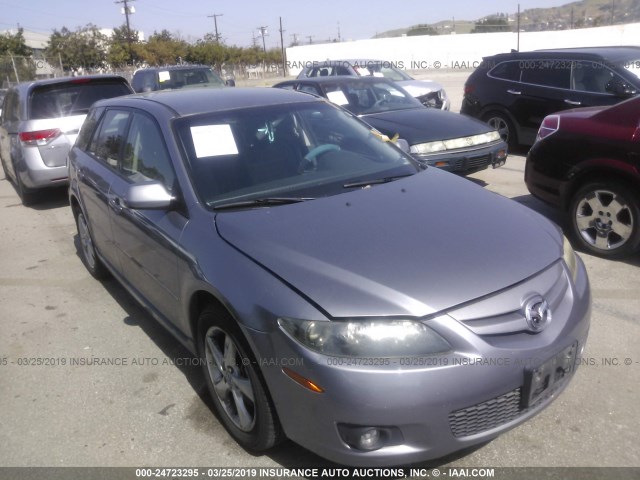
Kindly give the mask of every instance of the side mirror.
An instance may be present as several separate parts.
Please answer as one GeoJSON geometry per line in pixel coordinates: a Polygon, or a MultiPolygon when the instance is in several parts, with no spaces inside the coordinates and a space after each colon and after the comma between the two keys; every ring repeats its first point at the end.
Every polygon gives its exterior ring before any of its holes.
{"type": "Polygon", "coordinates": [[[636,89],[630,85],[625,82],[615,79],[608,82],[605,88],[607,92],[611,93],[618,97],[629,97],[634,95],[638,93],[636,89]]]}
{"type": "Polygon", "coordinates": [[[225,81],[225,85],[228,87],[235,87],[236,85],[235,80],[233,79],[228,79],[225,81]]]}
{"type": "Polygon", "coordinates": [[[161,210],[170,208],[176,199],[167,191],[163,185],[157,182],[151,182],[149,183],[135,184],[130,186],[125,194],[124,203],[126,207],[134,209],[157,209],[161,210]]]}

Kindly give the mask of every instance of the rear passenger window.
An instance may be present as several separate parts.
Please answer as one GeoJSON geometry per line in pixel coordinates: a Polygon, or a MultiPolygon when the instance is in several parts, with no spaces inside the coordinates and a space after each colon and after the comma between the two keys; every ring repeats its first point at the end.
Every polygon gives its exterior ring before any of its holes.
{"type": "Polygon", "coordinates": [[[489,75],[496,78],[513,81],[520,81],[520,67],[518,62],[508,61],[510,62],[503,62],[498,65],[490,71],[489,75]]]}
{"type": "Polygon", "coordinates": [[[572,62],[556,60],[537,60],[535,61],[526,61],[520,62],[522,70],[521,81],[524,83],[566,89],[570,89],[571,66],[572,62]]]}
{"type": "Polygon", "coordinates": [[[171,162],[158,126],[151,118],[142,114],[134,114],[124,148],[124,152],[121,169],[124,175],[134,182],[142,182],[150,180],[160,181],[169,191],[173,190],[175,176],[171,162]]]}
{"type": "Polygon", "coordinates": [[[118,168],[118,164],[122,148],[125,138],[127,125],[131,114],[129,112],[116,110],[108,110],[103,117],[98,133],[93,139],[90,145],[89,151],[98,158],[114,168],[118,168]]]}

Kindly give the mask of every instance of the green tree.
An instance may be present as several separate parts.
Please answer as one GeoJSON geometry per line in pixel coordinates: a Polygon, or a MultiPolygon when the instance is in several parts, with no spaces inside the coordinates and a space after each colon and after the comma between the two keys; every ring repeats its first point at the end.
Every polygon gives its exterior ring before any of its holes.
{"type": "Polygon", "coordinates": [[[27,46],[23,34],[23,29],[19,29],[15,34],[8,33],[0,34],[0,82],[8,78],[12,81],[24,81],[33,79],[35,76],[35,66],[31,58],[33,53],[32,49],[27,46]]]}
{"type": "Polygon", "coordinates": [[[114,28],[113,33],[109,41],[107,60],[110,65],[115,66],[120,66],[132,63],[139,63],[142,59],[140,52],[144,49],[139,40],[139,33],[135,30],[131,30],[130,35],[126,25],[120,27],[114,28]]]}
{"type": "Polygon", "coordinates": [[[405,35],[410,36],[433,35],[438,35],[437,30],[430,26],[425,24],[421,24],[410,28],[405,35]]]}
{"type": "Polygon", "coordinates": [[[105,67],[107,59],[108,42],[108,38],[98,30],[94,24],[89,24],[84,27],[80,27],[74,31],[72,31],[64,27],[59,31],[55,29],[50,37],[48,45],[44,52],[46,56],[61,60],[63,67],[65,71],[82,69],[90,71],[105,67]]]}
{"type": "Polygon", "coordinates": [[[479,33],[502,32],[506,32],[511,31],[510,27],[507,20],[498,16],[490,16],[476,22],[474,27],[470,33],[479,33]]]}
{"type": "Polygon", "coordinates": [[[139,54],[142,59],[150,65],[163,65],[180,63],[181,60],[186,59],[189,45],[184,40],[174,37],[168,30],[163,30],[159,33],[154,31],[153,35],[150,36],[144,47],[140,49],[139,54]]]}

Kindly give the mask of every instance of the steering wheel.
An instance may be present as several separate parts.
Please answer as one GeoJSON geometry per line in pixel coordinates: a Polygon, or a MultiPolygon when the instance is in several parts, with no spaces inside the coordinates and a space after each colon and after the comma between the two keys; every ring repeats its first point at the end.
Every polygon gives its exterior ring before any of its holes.
{"type": "Polygon", "coordinates": [[[307,171],[312,171],[317,169],[317,157],[318,157],[330,151],[337,151],[341,150],[340,146],[333,144],[322,144],[310,150],[304,157],[300,165],[299,169],[300,173],[307,171]]]}
{"type": "Polygon", "coordinates": [[[371,108],[374,108],[380,106],[389,101],[389,97],[388,94],[384,93],[386,94],[382,94],[380,98],[377,100],[375,102],[371,108]]]}

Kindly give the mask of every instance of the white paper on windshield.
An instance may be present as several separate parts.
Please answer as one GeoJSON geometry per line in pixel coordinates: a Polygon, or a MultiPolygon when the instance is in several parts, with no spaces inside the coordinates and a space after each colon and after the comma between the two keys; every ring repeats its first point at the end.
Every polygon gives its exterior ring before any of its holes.
{"type": "Polygon", "coordinates": [[[163,82],[171,80],[170,79],[170,75],[169,71],[160,71],[159,74],[159,82],[163,82]]]}
{"type": "Polygon", "coordinates": [[[191,134],[197,158],[238,154],[238,150],[230,125],[226,124],[214,125],[197,126],[191,127],[191,134]]]}
{"type": "Polygon", "coordinates": [[[373,76],[376,77],[380,77],[384,78],[384,74],[381,72],[373,72],[373,76]]]}
{"type": "Polygon", "coordinates": [[[341,106],[346,105],[349,103],[345,95],[342,91],[338,90],[338,91],[327,92],[327,98],[333,103],[341,106]]]}
{"type": "Polygon", "coordinates": [[[363,67],[357,66],[359,67],[354,67],[354,68],[359,75],[364,76],[369,76],[370,74],[369,70],[365,67],[363,67]]]}

